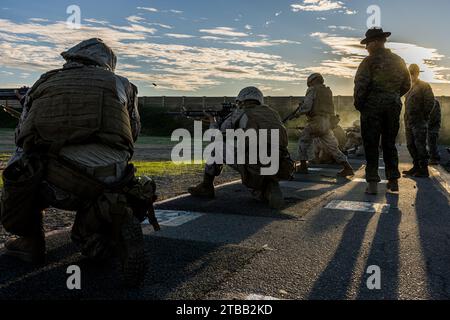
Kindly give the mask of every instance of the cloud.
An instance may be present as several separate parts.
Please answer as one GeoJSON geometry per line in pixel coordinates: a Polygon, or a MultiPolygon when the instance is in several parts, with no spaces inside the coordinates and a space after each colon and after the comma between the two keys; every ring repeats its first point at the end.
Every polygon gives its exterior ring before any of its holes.
{"type": "Polygon", "coordinates": [[[225,38],[212,36],[202,36],[201,39],[206,40],[221,41],[227,40],[225,38]]]}
{"type": "Polygon", "coordinates": [[[246,26],[245,24],[245,29],[248,30],[252,30],[252,26],[248,24],[246,26]]]}
{"type": "Polygon", "coordinates": [[[48,19],[40,18],[30,18],[29,20],[33,22],[49,22],[49,21],[48,19]]]}
{"type": "Polygon", "coordinates": [[[327,27],[330,29],[335,30],[337,29],[342,30],[352,31],[356,30],[355,28],[348,26],[338,26],[332,25],[327,27]]]}
{"type": "Polygon", "coordinates": [[[343,2],[339,1],[325,0],[304,0],[303,3],[299,4],[292,4],[290,9],[294,12],[305,11],[327,11],[345,8],[343,2]]]}
{"type": "Polygon", "coordinates": [[[145,23],[148,25],[154,26],[158,26],[162,28],[168,29],[172,29],[173,27],[169,25],[158,23],[145,23]]]}
{"type": "Polygon", "coordinates": [[[177,14],[182,14],[183,12],[183,11],[171,9],[172,10],[168,10],[172,13],[177,14]]]}
{"type": "MultiPolygon", "coordinates": [[[[363,46],[359,44],[360,39],[356,38],[333,35],[325,33],[312,33],[311,37],[316,38],[331,49],[330,54],[337,56],[335,59],[326,59],[321,62],[320,65],[307,68],[310,71],[347,78],[353,78],[357,68],[367,53],[363,46]]],[[[425,80],[434,83],[450,83],[446,77],[450,69],[439,66],[439,63],[445,56],[439,53],[437,49],[421,47],[415,44],[405,43],[388,42],[387,47],[404,59],[407,64],[416,63],[424,70],[422,77],[425,80]]]]}
{"type": "Polygon", "coordinates": [[[109,21],[103,20],[99,20],[92,18],[88,18],[86,19],[82,19],[85,21],[89,23],[99,24],[104,25],[109,24],[109,21]]]}
{"type": "Polygon", "coordinates": [[[234,28],[226,27],[215,27],[217,28],[209,29],[200,29],[199,32],[203,33],[207,33],[213,35],[223,36],[232,37],[246,37],[249,35],[246,33],[235,31],[235,29],[234,28]]]}
{"type": "Polygon", "coordinates": [[[309,12],[314,12],[337,11],[348,15],[352,15],[357,13],[357,12],[346,7],[342,1],[330,0],[303,0],[302,3],[291,4],[291,10],[294,12],[306,11],[309,12]]]}
{"type": "Polygon", "coordinates": [[[185,34],[178,34],[170,33],[166,33],[165,35],[172,38],[183,39],[194,38],[194,36],[185,34]]]}
{"type": "Polygon", "coordinates": [[[138,23],[146,20],[146,19],[140,16],[132,15],[134,16],[130,16],[125,19],[128,21],[134,23],[138,23]]]}
{"type": "Polygon", "coordinates": [[[239,68],[223,67],[216,67],[215,69],[218,71],[222,72],[233,73],[238,73],[242,74],[243,73],[248,73],[244,70],[238,69],[239,68]]]}
{"type": "Polygon", "coordinates": [[[150,12],[159,12],[159,10],[155,8],[149,7],[137,7],[137,9],[142,10],[144,10],[150,12]]]}
{"type": "Polygon", "coordinates": [[[276,40],[262,39],[264,40],[256,41],[231,41],[226,43],[228,43],[242,46],[251,48],[266,47],[281,45],[286,44],[301,44],[301,42],[294,41],[282,39],[280,40],[276,40]]]}
{"type": "MultiPolygon", "coordinates": [[[[240,50],[236,49],[218,48],[208,45],[204,47],[165,43],[155,43],[153,34],[156,30],[142,29],[143,26],[132,24],[128,26],[114,25],[84,25],[79,29],[68,29],[65,22],[37,23],[18,23],[0,18],[0,51],[2,55],[0,67],[18,69],[28,73],[60,68],[64,62],[59,53],[64,51],[83,40],[94,37],[102,38],[114,51],[118,56],[118,73],[137,83],[141,87],[150,86],[154,82],[158,83],[158,88],[191,92],[204,88],[221,85],[227,80],[262,81],[289,83],[304,78],[304,71],[294,63],[288,62],[278,55],[256,52],[250,49],[240,50]]],[[[219,34],[225,33],[226,42],[230,34],[238,33],[234,29],[223,27],[214,29],[219,34]]],[[[289,40],[271,40],[281,43],[289,40]]],[[[209,35],[207,41],[215,35],[209,35]]],[[[224,38],[216,37],[223,41],[224,38]]]]}

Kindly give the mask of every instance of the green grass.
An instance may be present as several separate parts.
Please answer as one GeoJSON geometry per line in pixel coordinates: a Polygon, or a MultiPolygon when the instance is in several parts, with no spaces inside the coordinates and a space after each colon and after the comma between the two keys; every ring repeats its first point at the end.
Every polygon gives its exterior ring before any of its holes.
{"type": "Polygon", "coordinates": [[[137,175],[160,176],[179,176],[190,173],[196,173],[200,171],[204,168],[204,163],[174,163],[171,161],[157,161],[153,162],[141,161],[135,161],[133,163],[137,169],[137,175]]]}
{"type": "MultiPolygon", "coordinates": [[[[153,162],[143,161],[135,161],[133,163],[137,169],[137,175],[145,175],[153,177],[160,176],[170,176],[175,177],[191,173],[197,173],[202,171],[204,167],[204,163],[174,163],[171,161],[157,161],[153,162]]],[[[0,154],[1,161],[6,161],[2,159],[8,160],[10,156],[5,154],[0,154]]],[[[0,187],[3,187],[3,181],[0,176],[0,187]]]]}

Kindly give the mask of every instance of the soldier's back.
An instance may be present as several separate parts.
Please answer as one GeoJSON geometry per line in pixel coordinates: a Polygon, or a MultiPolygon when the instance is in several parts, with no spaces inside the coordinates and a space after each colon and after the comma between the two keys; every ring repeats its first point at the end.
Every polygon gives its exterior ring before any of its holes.
{"type": "Polygon", "coordinates": [[[372,92],[374,95],[381,96],[385,95],[389,96],[397,95],[401,96],[405,93],[401,93],[403,84],[405,80],[405,74],[404,70],[405,66],[403,59],[388,49],[382,49],[367,58],[372,77],[372,92]]]}

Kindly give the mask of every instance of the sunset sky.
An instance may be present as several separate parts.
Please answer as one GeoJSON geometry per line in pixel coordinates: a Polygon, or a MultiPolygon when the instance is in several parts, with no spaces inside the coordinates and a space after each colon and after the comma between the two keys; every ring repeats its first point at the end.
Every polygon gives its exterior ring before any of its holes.
{"type": "Polygon", "coordinates": [[[322,72],[336,95],[352,95],[354,74],[359,63],[367,53],[359,44],[366,30],[367,6],[374,4],[381,8],[381,24],[384,29],[393,33],[388,46],[410,63],[418,63],[424,71],[421,78],[432,83],[436,95],[450,95],[450,42],[446,33],[450,28],[450,0],[415,0],[375,1],[357,0],[230,0],[226,1],[202,0],[127,1],[109,0],[34,1],[0,0],[0,87],[13,87],[33,84],[43,72],[62,66],[63,60],[59,54],[84,39],[99,37],[112,47],[118,56],[118,73],[127,77],[138,86],[141,95],[234,96],[243,86],[258,85],[266,95],[303,95],[306,89],[306,77],[313,72],[322,72]],[[81,10],[81,29],[70,29],[66,22],[70,14],[66,12],[69,5],[78,5],[81,10]]]}

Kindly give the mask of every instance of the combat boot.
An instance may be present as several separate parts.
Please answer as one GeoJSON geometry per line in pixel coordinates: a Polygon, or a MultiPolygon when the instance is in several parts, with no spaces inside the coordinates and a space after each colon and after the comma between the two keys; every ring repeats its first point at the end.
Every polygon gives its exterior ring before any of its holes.
{"type": "Polygon", "coordinates": [[[346,162],[342,163],[343,167],[343,170],[339,171],[337,175],[339,177],[345,177],[352,176],[354,175],[354,171],[352,167],[347,160],[346,162]]]}
{"type": "Polygon", "coordinates": [[[9,239],[5,244],[6,252],[5,250],[5,255],[9,256],[14,257],[22,261],[29,263],[37,264],[41,264],[45,262],[45,236],[43,231],[40,235],[31,237],[17,237],[9,239]]]}
{"type": "Polygon", "coordinates": [[[387,185],[387,189],[393,192],[398,192],[399,190],[399,188],[398,179],[392,179],[388,181],[387,185]]]}
{"type": "Polygon", "coordinates": [[[378,182],[368,182],[368,187],[367,185],[366,193],[370,195],[374,195],[378,194],[378,182]]]}
{"type": "Polygon", "coordinates": [[[192,196],[197,197],[210,198],[214,198],[215,196],[214,181],[214,177],[211,176],[207,174],[205,174],[204,179],[204,181],[195,187],[192,187],[188,189],[188,191],[192,196]]]}
{"type": "Polygon", "coordinates": [[[273,180],[269,180],[265,187],[265,188],[263,192],[264,199],[268,202],[270,208],[273,209],[280,209],[284,204],[284,200],[282,192],[280,187],[278,181],[273,180]]]}
{"type": "Polygon", "coordinates": [[[405,175],[413,176],[419,169],[419,166],[416,164],[414,164],[414,165],[411,169],[401,172],[405,175]]]}
{"type": "Polygon", "coordinates": [[[308,165],[307,161],[302,161],[304,160],[300,161],[300,165],[296,167],[297,171],[297,173],[303,174],[307,174],[309,173],[308,169],[308,165]]]}
{"type": "Polygon", "coordinates": [[[440,163],[440,159],[435,158],[431,158],[433,159],[430,159],[429,164],[432,165],[439,165],[440,163]]]}
{"type": "Polygon", "coordinates": [[[428,166],[426,165],[422,166],[420,166],[420,167],[413,175],[413,177],[422,178],[427,178],[431,175],[429,173],[428,166]]]}

